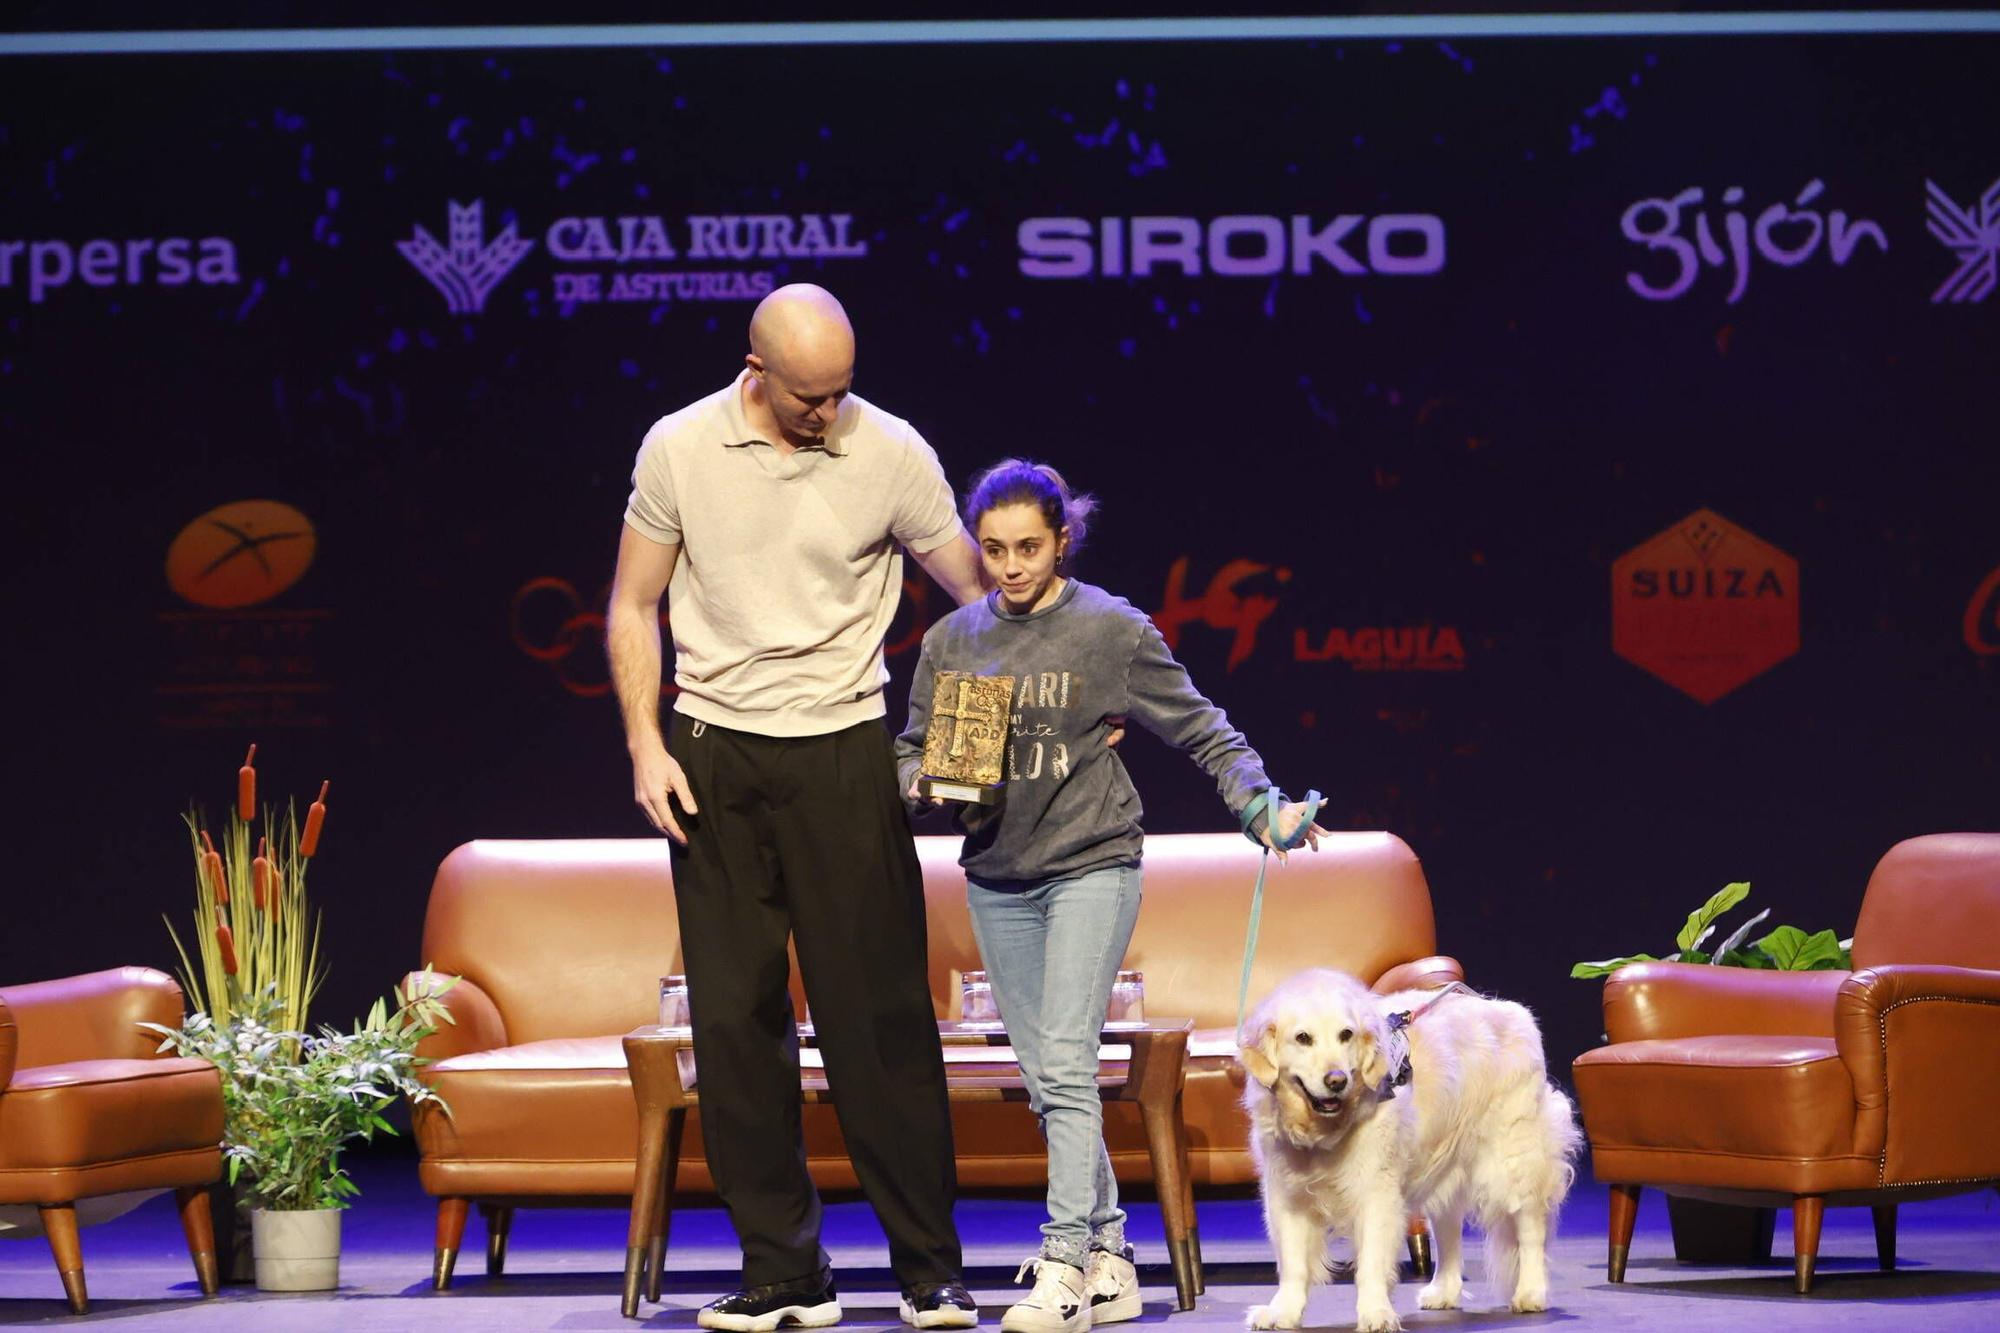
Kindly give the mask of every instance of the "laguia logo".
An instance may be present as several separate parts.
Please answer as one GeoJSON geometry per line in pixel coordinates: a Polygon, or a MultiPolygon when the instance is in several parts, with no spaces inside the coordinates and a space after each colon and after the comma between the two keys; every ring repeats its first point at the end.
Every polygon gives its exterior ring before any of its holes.
{"type": "Polygon", "coordinates": [[[1981,657],[2000,656],[2000,567],[1996,567],[1976,589],[1966,608],[1963,624],[1964,639],[1968,647],[1981,657]]]}
{"type": "Polygon", "coordinates": [[[1612,573],[1613,648],[1617,654],[1702,703],[1709,704],[1796,653],[1799,647],[1798,566],[1789,555],[1704,508],[1636,547],[1614,562],[1612,573]]]}
{"type": "Polygon", "coordinates": [[[1931,296],[1932,303],[1982,303],[1996,286],[1996,268],[2000,266],[2000,178],[1989,185],[1973,206],[1961,206],[1933,181],[1927,180],[1929,232],[1959,258],[1960,265],[1931,296]]]}
{"type": "Polygon", "coordinates": [[[449,245],[442,245],[421,225],[414,226],[412,239],[396,242],[397,250],[444,295],[452,314],[478,314],[493,288],[531,251],[535,243],[521,238],[513,221],[501,229],[489,244],[483,238],[483,200],[476,200],[470,205],[448,204],[449,245]]]}
{"type": "Polygon", "coordinates": [[[1306,629],[1294,630],[1294,660],[1302,662],[1343,661],[1356,671],[1462,671],[1466,665],[1465,649],[1458,631],[1451,626],[1422,625],[1399,627],[1332,628],[1326,631],[1317,646],[1313,645],[1306,629]]]}
{"type": "Polygon", "coordinates": [[[140,238],[123,240],[93,239],[76,246],[62,240],[0,241],[0,289],[16,285],[16,260],[26,258],[21,266],[31,305],[43,303],[46,293],[80,279],[84,285],[96,288],[151,285],[174,287],[194,282],[201,285],[232,285],[239,282],[234,242],[222,237],[162,239],[140,238]]]}
{"type": "Polygon", "coordinates": [[[1703,265],[1731,271],[1732,283],[1725,302],[1735,305],[1747,291],[1754,255],[1782,267],[1800,267],[1824,249],[1834,267],[1845,266],[1864,241],[1872,241],[1884,254],[1890,248],[1883,228],[1873,220],[1851,217],[1841,208],[1826,214],[1808,206],[1818,202],[1826,187],[1817,177],[1807,183],[1790,204],[1772,203],[1757,213],[1753,222],[1743,209],[1745,189],[1733,185],[1722,193],[1721,238],[1706,209],[1694,213],[1694,240],[1681,234],[1686,210],[1704,202],[1705,190],[1695,185],[1670,196],[1638,200],[1626,209],[1620,219],[1623,236],[1666,260],[1653,265],[1651,274],[1633,270],[1624,275],[1629,288],[1645,300],[1674,301],[1693,288],[1703,265]]]}
{"type": "Polygon", "coordinates": [[[1020,273],[1034,278],[1147,277],[1158,271],[1175,271],[1188,276],[1262,277],[1286,273],[1303,277],[1323,267],[1344,275],[1429,275],[1443,271],[1446,261],[1446,233],[1443,218],[1426,212],[1374,215],[1340,214],[1322,223],[1309,216],[1230,215],[1206,219],[1166,216],[1108,217],[1037,217],[1024,220],[1017,228],[1020,273]]]}
{"type": "Polygon", "coordinates": [[[166,578],[176,594],[195,605],[218,609],[235,609],[269,601],[296,583],[311,565],[316,551],[316,536],[312,522],[295,507],[272,500],[244,500],[218,506],[190,522],[171,542],[166,561],[166,578]]]}

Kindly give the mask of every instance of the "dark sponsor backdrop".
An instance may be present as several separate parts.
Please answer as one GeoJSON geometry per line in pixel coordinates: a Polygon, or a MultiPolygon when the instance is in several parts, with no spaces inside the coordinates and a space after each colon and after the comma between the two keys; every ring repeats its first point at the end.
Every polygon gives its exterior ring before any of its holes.
{"type": "MultiPolygon", "coordinates": [[[[359,53],[10,58],[0,74],[0,420],[7,451],[12,894],[36,928],[7,931],[0,976],[15,980],[130,961],[170,963],[159,913],[185,914],[191,881],[178,814],[193,797],[220,816],[251,740],[267,792],[333,791],[317,886],[334,974],[321,1015],[343,1019],[417,960],[424,895],[438,858],[469,837],[639,835],[598,625],[634,449],[649,422],[733,375],[752,298],[772,282],[819,280],[844,298],[861,334],[857,390],[918,425],[956,483],[1010,452],[1052,460],[1105,503],[1080,572],[1151,611],[1288,789],[1322,788],[1333,827],[1392,829],[1425,859],[1442,943],[1476,983],[1535,1004],[1560,1064],[1597,1038],[1597,988],[1565,979],[1572,960],[1667,949],[1685,912],[1732,878],[1780,920],[1850,932],[1868,868],[1893,840],[1929,830],[1997,827],[1994,387],[2000,298],[1990,297],[2000,101],[1994,37],[1875,35],[359,53]],[[217,518],[264,542],[268,573],[217,518]]],[[[1147,735],[1126,746],[1155,832],[1228,828],[1207,778],[1147,735]]],[[[913,569],[889,697],[899,719],[914,633],[944,601],[913,569]]]]}

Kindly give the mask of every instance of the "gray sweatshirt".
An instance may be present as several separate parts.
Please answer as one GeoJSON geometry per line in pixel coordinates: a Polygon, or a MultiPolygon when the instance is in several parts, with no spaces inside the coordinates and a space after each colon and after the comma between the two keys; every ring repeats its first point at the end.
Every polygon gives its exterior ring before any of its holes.
{"type": "Polygon", "coordinates": [[[1262,761],[1220,709],[1199,693],[1147,615],[1120,598],[1071,578],[1053,603],[1026,616],[1008,613],[995,594],[950,613],[926,632],[912,685],[908,726],[895,745],[900,787],[906,795],[919,773],[937,670],[1016,677],[1002,801],[992,808],[948,802],[966,835],[959,863],[982,882],[1010,883],[1039,880],[1141,861],[1141,801],[1117,752],[1104,743],[1113,717],[1124,716],[1184,751],[1215,779],[1228,808],[1237,816],[1269,784],[1262,761]]]}

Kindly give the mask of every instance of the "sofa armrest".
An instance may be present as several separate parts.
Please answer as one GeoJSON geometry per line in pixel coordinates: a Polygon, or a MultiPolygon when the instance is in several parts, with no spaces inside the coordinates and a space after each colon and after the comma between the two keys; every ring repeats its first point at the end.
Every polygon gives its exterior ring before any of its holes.
{"type": "MultiPolygon", "coordinates": [[[[440,1001],[453,1020],[421,1041],[416,1050],[417,1056],[429,1064],[467,1053],[494,1049],[508,1044],[504,1022],[494,1001],[477,983],[461,976],[442,993],[440,1001]]],[[[399,988],[406,996],[418,989],[428,989],[450,981],[449,977],[427,971],[415,971],[406,975],[399,988]]]]}
{"type": "Polygon", "coordinates": [[[1606,978],[1603,995],[1604,1030],[1611,1043],[1715,1035],[1834,1036],[1835,999],[1849,974],[1841,971],[1779,971],[1704,964],[1653,962],[1627,965],[1606,978]]]}
{"type": "Polygon", "coordinates": [[[165,973],[146,967],[122,967],[54,980],[7,987],[0,993],[16,1024],[14,1067],[20,1069],[87,1059],[147,1059],[159,1055],[160,1037],[138,1026],[144,1021],[177,1028],[183,1019],[183,995],[177,982],[165,973]]]}
{"type": "Polygon", "coordinates": [[[1398,991],[1420,989],[1435,990],[1464,980],[1463,968],[1457,959],[1435,955],[1392,967],[1376,980],[1372,988],[1378,994],[1391,994],[1398,991]]]}

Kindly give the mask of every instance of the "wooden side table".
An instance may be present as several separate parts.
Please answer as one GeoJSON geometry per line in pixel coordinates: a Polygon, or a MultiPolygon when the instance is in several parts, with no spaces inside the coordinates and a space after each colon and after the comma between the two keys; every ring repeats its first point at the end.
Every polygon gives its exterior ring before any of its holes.
{"type": "MultiPolygon", "coordinates": [[[[1129,1059],[1102,1061],[1097,1081],[1104,1100],[1131,1101],[1140,1107],[1180,1310],[1191,1309],[1204,1288],[1182,1100],[1188,1041],[1194,1025],[1191,1019],[1109,1027],[1099,1037],[1102,1045],[1130,1047],[1129,1059]]],[[[658,1302],[665,1249],[670,1229],[679,1154],[688,1110],[699,1105],[698,1078],[688,1031],[644,1025],[622,1039],[640,1120],[638,1154],[621,1308],[625,1317],[637,1317],[642,1285],[646,1301],[658,1302]]],[[[990,1061],[962,1048],[1006,1047],[1006,1035],[995,1027],[940,1023],[940,1042],[958,1052],[945,1064],[949,1100],[1027,1102],[1028,1094],[1011,1051],[996,1049],[990,1061]]],[[[802,1069],[801,1094],[805,1104],[832,1102],[824,1070],[802,1069]]]]}

